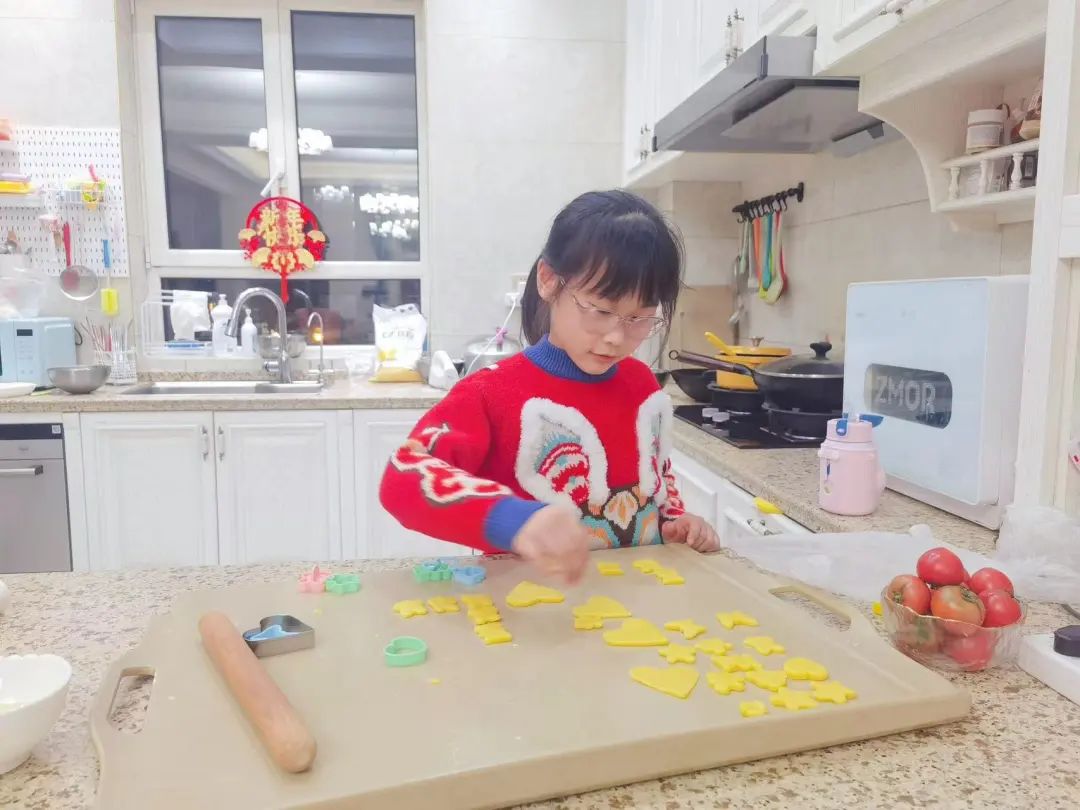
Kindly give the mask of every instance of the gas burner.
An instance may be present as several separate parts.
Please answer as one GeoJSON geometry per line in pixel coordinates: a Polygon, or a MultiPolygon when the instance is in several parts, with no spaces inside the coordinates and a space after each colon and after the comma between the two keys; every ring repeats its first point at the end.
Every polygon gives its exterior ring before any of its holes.
{"type": "Polygon", "coordinates": [[[729,414],[720,412],[715,408],[699,405],[684,405],[675,407],[674,413],[675,417],[732,446],[742,449],[816,448],[821,445],[822,439],[809,438],[772,432],[758,419],[747,421],[739,419],[739,414],[729,414]]]}

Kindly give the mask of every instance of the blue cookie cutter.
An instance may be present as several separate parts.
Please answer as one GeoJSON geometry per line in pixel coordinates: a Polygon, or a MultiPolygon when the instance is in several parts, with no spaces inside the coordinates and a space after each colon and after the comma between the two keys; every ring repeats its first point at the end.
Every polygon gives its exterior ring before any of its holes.
{"type": "Polygon", "coordinates": [[[469,566],[467,565],[453,569],[453,579],[458,582],[467,585],[478,585],[486,579],[486,569],[480,566],[469,566]]]}

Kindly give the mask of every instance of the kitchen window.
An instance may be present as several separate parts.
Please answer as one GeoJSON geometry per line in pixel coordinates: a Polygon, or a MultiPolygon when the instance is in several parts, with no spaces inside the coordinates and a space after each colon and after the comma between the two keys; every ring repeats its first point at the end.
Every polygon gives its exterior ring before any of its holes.
{"type": "Polygon", "coordinates": [[[406,0],[233,0],[227,3],[135,0],[136,61],[150,289],[168,288],[165,279],[249,278],[276,288],[275,276],[253,268],[243,259],[237,235],[264,188],[297,198],[313,210],[329,240],[326,258],[316,269],[291,276],[291,280],[370,279],[381,289],[415,289],[412,285],[381,285],[386,280],[424,281],[425,270],[426,199],[423,132],[422,27],[417,4],[406,0]]]}

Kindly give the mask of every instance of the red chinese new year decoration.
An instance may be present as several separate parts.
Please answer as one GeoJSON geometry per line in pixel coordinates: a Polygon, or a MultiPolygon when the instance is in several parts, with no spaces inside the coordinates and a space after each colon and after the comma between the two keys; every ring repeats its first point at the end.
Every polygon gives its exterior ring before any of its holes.
{"type": "Polygon", "coordinates": [[[246,227],[238,234],[245,258],[255,266],[281,275],[281,299],[288,302],[288,275],[311,268],[324,257],[328,238],[320,229],[318,221],[313,212],[299,200],[279,196],[265,199],[254,206],[248,214],[246,227]]]}

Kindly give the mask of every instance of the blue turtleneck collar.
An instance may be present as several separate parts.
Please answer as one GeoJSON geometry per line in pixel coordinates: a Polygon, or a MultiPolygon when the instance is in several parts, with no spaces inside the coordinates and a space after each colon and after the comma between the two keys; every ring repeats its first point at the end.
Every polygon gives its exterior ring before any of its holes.
{"type": "Polygon", "coordinates": [[[541,369],[557,377],[575,381],[592,383],[605,381],[611,378],[617,371],[617,365],[600,374],[590,374],[582,370],[575,364],[564,350],[551,344],[546,334],[538,343],[525,349],[524,353],[528,359],[541,369]]]}

